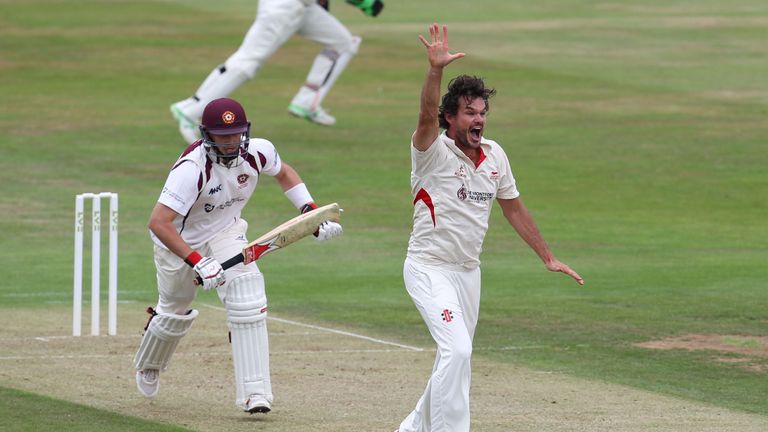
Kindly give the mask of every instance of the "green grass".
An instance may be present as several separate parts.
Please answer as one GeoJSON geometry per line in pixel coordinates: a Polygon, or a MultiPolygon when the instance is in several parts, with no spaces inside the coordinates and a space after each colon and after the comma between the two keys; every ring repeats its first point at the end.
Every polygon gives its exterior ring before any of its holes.
{"type": "MultiPolygon", "coordinates": [[[[299,170],[319,202],[339,201],[345,209],[343,238],[328,244],[301,243],[262,262],[273,312],[304,317],[426,346],[432,342],[402,286],[401,267],[410,226],[408,139],[415,125],[426,59],[417,37],[431,21],[449,22],[453,49],[469,54],[445,74],[478,73],[499,90],[492,104],[487,135],[505,146],[524,198],[555,253],[587,279],[584,288],[545,270],[495,209],[483,256],[483,297],[475,354],[767,415],[765,392],[751,391],[764,382],[766,375],[711,361],[705,352],[643,350],[632,343],[687,333],[732,334],[729,344],[750,344],[739,337],[765,335],[768,327],[766,163],[765,138],[768,132],[768,55],[766,51],[768,8],[763,1],[562,1],[518,2],[495,0],[484,9],[471,2],[422,1],[417,3],[389,2],[381,16],[374,21],[338,1],[332,11],[364,38],[363,46],[324,104],[340,119],[336,128],[318,128],[289,118],[284,108],[301,82],[318,47],[301,39],[291,39],[251,81],[236,91],[254,123],[254,135],[272,139],[285,159],[299,170]],[[523,351],[503,348],[537,346],[523,351]]],[[[121,193],[120,299],[152,303],[156,296],[147,218],[171,164],[183,147],[166,107],[191,93],[208,72],[236,48],[255,11],[255,2],[107,1],[81,2],[76,11],[68,2],[35,0],[24,2],[0,1],[0,94],[0,143],[3,153],[0,181],[5,185],[0,204],[0,260],[8,270],[0,287],[0,308],[67,307],[71,290],[73,196],[84,191],[112,190],[121,193]],[[45,302],[23,293],[47,293],[45,302]]],[[[254,235],[295,212],[270,180],[265,180],[245,213],[254,235]]],[[[4,390],[0,409],[52,422],[55,417],[38,411],[35,396],[4,390]]],[[[119,429],[122,419],[90,410],[88,415],[119,429]]],[[[52,403],[63,411],[82,410],[52,403]]]]}
{"type": "Polygon", "coordinates": [[[189,429],[176,426],[160,424],[141,419],[125,416],[102,410],[95,409],[72,403],[0,386],[0,416],[3,420],[3,431],[13,432],[49,430],[80,431],[85,432],[122,431],[173,432],[189,431],[189,429]]]}

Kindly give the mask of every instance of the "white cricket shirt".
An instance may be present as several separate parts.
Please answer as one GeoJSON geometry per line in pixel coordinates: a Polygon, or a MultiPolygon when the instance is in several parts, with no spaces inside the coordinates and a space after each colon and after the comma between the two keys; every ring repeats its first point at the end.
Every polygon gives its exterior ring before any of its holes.
{"type": "Polygon", "coordinates": [[[483,240],[487,231],[490,213],[495,198],[512,199],[519,196],[507,156],[502,148],[494,141],[481,138],[481,158],[477,167],[443,131],[424,153],[416,149],[411,141],[411,157],[412,161],[411,184],[414,205],[413,228],[409,242],[407,255],[417,262],[456,269],[473,269],[479,266],[483,240]]]}
{"type": "MultiPolygon", "coordinates": [[[[244,160],[237,166],[228,168],[209,160],[201,140],[192,144],[180,157],[171,169],[158,201],[180,214],[172,221],[183,240],[195,250],[223,230],[233,225],[240,217],[242,211],[255,189],[261,174],[275,176],[281,170],[281,160],[273,144],[269,140],[252,138],[249,142],[248,152],[242,156],[244,160]]],[[[150,230],[150,234],[155,244],[167,249],[157,237],[150,230]]]]}

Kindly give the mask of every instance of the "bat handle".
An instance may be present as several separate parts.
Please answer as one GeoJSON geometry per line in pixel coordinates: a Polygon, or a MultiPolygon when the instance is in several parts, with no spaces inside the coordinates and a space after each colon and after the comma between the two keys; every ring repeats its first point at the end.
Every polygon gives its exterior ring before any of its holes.
{"type": "MultiPolygon", "coordinates": [[[[244,255],[241,253],[225,261],[221,265],[223,270],[226,270],[240,263],[244,262],[244,255]]],[[[195,286],[199,286],[203,284],[203,280],[198,276],[195,277],[194,284],[195,286]]]]}

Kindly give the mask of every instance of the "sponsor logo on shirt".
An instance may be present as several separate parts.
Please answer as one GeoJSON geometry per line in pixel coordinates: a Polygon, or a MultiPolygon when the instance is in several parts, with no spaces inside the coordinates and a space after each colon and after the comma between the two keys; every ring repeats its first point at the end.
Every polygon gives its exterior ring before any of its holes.
{"type": "Polygon", "coordinates": [[[458,189],[456,194],[459,200],[464,201],[468,200],[472,202],[483,203],[492,200],[495,194],[491,192],[486,192],[472,191],[467,189],[465,185],[463,185],[458,189]]]}
{"type": "Polygon", "coordinates": [[[466,178],[466,175],[465,170],[463,165],[462,165],[455,171],[454,175],[457,177],[464,178],[466,178]]]}
{"type": "Polygon", "coordinates": [[[451,310],[447,309],[446,309],[441,312],[442,317],[442,320],[448,323],[452,322],[453,318],[453,313],[451,310]]]}
{"type": "Polygon", "coordinates": [[[172,191],[166,187],[164,187],[162,191],[162,194],[170,197],[183,205],[184,201],[181,196],[172,191]]]}
{"type": "Polygon", "coordinates": [[[499,179],[499,175],[498,171],[491,171],[489,177],[492,180],[497,180],[499,179]]]}
{"type": "Polygon", "coordinates": [[[208,195],[213,195],[221,191],[222,189],[222,184],[210,189],[208,193],[208,195]]]}
{"type": "Polygon", "coordinates": [[[206,213],[209,213],[218,208],[218,209],[222,210],[233,205],[234,203],[245,201],[243,198],[237,197],[218,205],[207,203],[203,206],[206,213]]]}

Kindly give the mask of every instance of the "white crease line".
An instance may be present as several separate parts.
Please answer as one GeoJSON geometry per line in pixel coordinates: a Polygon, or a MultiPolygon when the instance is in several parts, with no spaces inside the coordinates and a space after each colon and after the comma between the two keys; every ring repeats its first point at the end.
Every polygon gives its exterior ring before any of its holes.
{"type": "MultiPolygon", "coordinates": [[[[53,355],[0,356],[0,361],[7,360],[57,360],[88,359],[104,359],[120,357],[132,358],[132,354],[118,353],[114,354],[53,355]]],[[[303,354],[356,354],[379,353],[403,353],[402,349],[358,349],[324,350],[320,349],[318,350],[299,350],[277,351],[270,351],[270,356],[286,356],[303,354]]],[[[209,352],[177,352],[173,355],[177,357],[231,356],[231,352],[227,351],[211,351],[209,352]]],[[[486,347],[474,348],[475,351],[501,351],[546,348],[543,346],[506,346],[504,347],[486,347]]],[[[436,349],[419,349],[418,352],[434,352],[436,349]]],[[[549,372],[541,371],[540,373],[553,373],[549,372]]]]}
{"type": "Polygon", "coordinates": [[[31,340],[42,342],[50,342],[56,340],[66,340],[70,339],[81,340],[92,340],[101,338],[104,339],[109,338],[109,340],[128,339],[128,338],[140,340],[142,334],[125,334],[113,336],[108,336],[104,334],[93,336],[89,334],[84,334],[81,336],[64,336],[60,335],[40,336],[22,336],[12,337],[12,336],[0,338],[0,342],[11,342],[31,340]]]}
{"type": "Polygon", "coordinates": [[[95,359],[104,358],[109,358],[123,356],[128,356],[125,354],[111,354],[109,355],[56,355],[14,356],[0,356],[0,360],[39,360],[62,359],[84,359],[91,358],[95,359]]]}
{"type": "MultiPolygon", "coordinates": [[[[380,344],[393,346],[410,351],[422,352],[426,349],[417,347],[374,338],[367,336],[345,331],[303,323],[296,321],[279,318],[272,316],[268,316],[268,320],[270,320],[282,323],[316,330],[360,339],[380,344]]],[[[57,339],[81,338],[85,339],[95,337],[123,338],[126,337],[136,338],[141,336],[139,335],[95,336],[84,335],[80,337],[70,336],[48,336],[26,337],[18,337],[0,338],[0,341],[22,340],[26,340],[30,339],[43,342],[47,342],[57,339]]],[[[201,306],[214,310],[226,312],[226,308],[202,303],[201,306]]],[[[4,357],[0,356],[0,360],[5,359],[15,359],[12,357],[4,357]]],[[[49,358],[70,358],[65,356],[51,357],[49,358]]],[[[305,336],[310,333],[304,333],[305,336]]],[[[289,336],[292,334],[284,334],[289,336]]],[[[281,333],[276,333],[282,335],[281,333]]]]}
{"type": "MultiPolygon", "coordinates": [[[[17,356],[0,356],[0,361],[7,360],[57,360],[88,359],[104,359],[120,357],[133,358],[133,354],[119,354],[59,355],[39,355],[17,356]]],[[[402,349],[348,349],[346,350],[302,350],[280,351],[271,351],[269,356],[280,356],[306,354],[355,354],[378,353],[403,353],[402,349]]],[[[174,353],[174,357],[182,357],[231,356],[231,352],[227,351],[214,351],[210,352],[189,352],[191,353],[178,352],[174,353]]]]}
{"type": "MultiPolygon", "coordinates": [[[[416,347],[397,343],[374,338],[350,332],[307,324],[295,321],[269,316],[268,319],[283,323],[332,333],[356,338],[370,341],[376,343],[394,346],[413,351],[424,351],[423,348],[416,347]]],[[[202,306],[212,309],[226,312],[226,308],[206,304],[202,304],[202,306]]]]}

